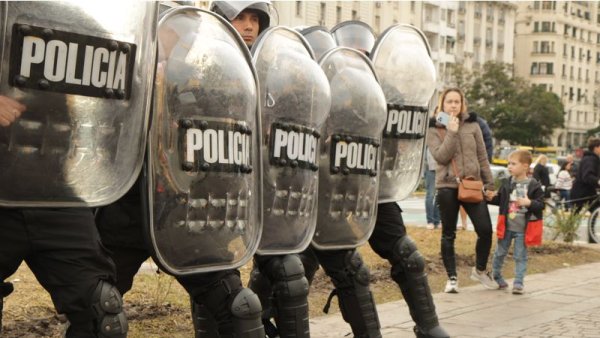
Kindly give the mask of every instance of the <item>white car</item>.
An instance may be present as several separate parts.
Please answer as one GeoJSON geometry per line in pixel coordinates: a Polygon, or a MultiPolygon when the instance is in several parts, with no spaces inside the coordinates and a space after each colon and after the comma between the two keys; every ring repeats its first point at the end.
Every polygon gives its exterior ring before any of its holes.
{"type": "Polygon", "coordinates": [[[490,168],[494,179],[495,181],[497,179],[502,180],[509,177],[511,175],[506,167],[492,164],[490,164],[490,168]]]}

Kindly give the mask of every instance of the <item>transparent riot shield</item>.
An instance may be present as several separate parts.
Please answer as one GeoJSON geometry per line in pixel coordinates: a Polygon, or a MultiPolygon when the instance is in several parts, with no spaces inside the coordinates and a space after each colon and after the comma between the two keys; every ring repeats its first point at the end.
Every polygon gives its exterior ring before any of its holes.
{"type": "Polygon", "coordinates": [[[331,99],[328,79],[314,59],[309,45],[299,33],[291,29],[279,26],[270,28],[263,33],[252,48],[253,60],[259,79],[259,94],[261,98],[262,128],[264,134],[261,141],[263,160],[263,232],[258,251],[261,255],[297,253],[303,250],[310,244],[316,224],[316,212],[319,174],[319,158],[320,130],[327,117],[331,104],[331,99]]]}
{"type": "Polygon", "coordinates": [[[320,150],[320,173],[317,229],[313,238],[313,245],[322,250],[342,249],[358,247],[367,241],[375,226],[379,184],[379,163],[381,136],[386,117],[386,101],[371,64],[366,56],[356,50],[343,47],[338,47],[323,55],[320,64],[330,82],[332,103],[329,117],[323,129],[320,150]]]}
{"type": "Polygon", "coordinates": [[[151,91],[155,66],[157,2],[130,2],[119,4],[118,11],[100,2],[41,2],[11,1],[0,3],[0,95],[19,102],[27,108],[21,116],[7,127],[0,126],[0,207],[23,207],[42,206],[51,207],[94,206],[109,204],[125,194],[135,181],[141,167],[146,141],[151,91]]]}
{"type": "Polygon", "coordinates": [[[191,7],[169,9],[159,21],[158,36],[159,48],[152,125],[150,134],[148,159],[151,166],[149,178],[150,237],[156,261],[168,272],[177,276],[232,268],[242,265],[251,258],[257,247],[261,232],[260,149],[258,145],[261,132],[257,90],[257,81],[247,48],[231,25],[215,14],[191,7]]]}
{"type": "Polygon", "coordinates": [[[371,55],[372,60],[386,98],[388,106],[387,119],[383,134],[379,202],[399,201],[411,194],[417,186],[421,175],[421,169],[425,152],[425,137],[428,126],[428,110],[429,102],[435,90],[436,78],[436,73],[434,65],[430,56],[429,47],[425,37],[417,28],[407,25],[394,25],[383,32],[376,42],[371,55]]]}

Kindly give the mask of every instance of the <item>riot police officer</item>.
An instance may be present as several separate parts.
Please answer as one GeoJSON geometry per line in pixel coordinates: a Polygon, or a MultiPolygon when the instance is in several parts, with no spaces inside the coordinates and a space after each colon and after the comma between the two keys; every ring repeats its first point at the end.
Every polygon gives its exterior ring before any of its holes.
{"type": "MultiPolygon", "coordinates": [[[[151,148],[151,153],[158,155],[148,157],[146,173],[152,184],[146,184],[145,175],[141,175],[134,187],[122,199],[98,211],[97,222],[104,243],[112,251],[117,267],[119,289],[124,293],[131,288],[133,277],[140,266],[151,254],[160,267],[174,275],[190,295],[192,302],[192,316],[196,337],[241,337],[264,338],[264,331],[260,320],[261,306],[256,294],[242,286],[239,269],[210,269],[202,264],[211,264],[211,259],[221,255],[216,265],[225,265],[236,258],[231,256],[243,251],[239,245],[252,240],[242,236],[254,232],[242,222],[223,226],[218,214],[212,214],[207,218],[216,224],[214,228],[199,230],[202,216],[187,214],[184,219],[199,217],[192,222],[182,221],[185,226],[179,226],[179,216],[194,208],[184,201],[194,198],[190,194],[202,194],[211,187],[203,185],[206,181],[187,179],[192,176],[206,178],[205,171],[215,170],[209,177],[216,177],[213,186],[216,190],[225,185],[238,183],[237,192],[249,187],[252,195],[258,195],[251,181],[233,181],[250,177],[250,169],[231,163],[212,168],[208,165],[201,170],[196,170],[198,162],[185,162],[183,167],[179,165],[169,172],[167,155],[161,154],[163,135],[162,130],[172,127],[173,123],[162,124],[167,111],[181,115],[188,114],[171,133],[186,132],[186,128],[199,131],[214,128],[244,128],[224,131],[244,140],[256,135],[241,124],[230,124],[206,122],[206,126],[194,128],[192,123],[206,114],[199,114],[195,111],[214,111],[227,114],[229,122],[240,111],[256,114],[255,94],[247,90],[246,86],[255,86],[249,66],[238,64],[244,76],[233,90],[220,81],[236,81],[236,74],[218,74],[236,65],[219,63],[234,61],[241,55],[237,39],[228,39],[230,32],[215,15],[192,7],[176,7],[162,14],[159,26],[159,64],[156,84],[151,148]],[[207,50],[189,49],[196,42],[211,46],[220,43],[236,56],[211,55],[219,60],[201,69],[203,56],[193,53],[203,53],[207,50]],[[184,198],[171,193],[177,184],[186,185],[184,198]],[[202,82],[192,76],[197,72],[207,77],[215,76],[214,81],[202,82]],[[230,168],[233,176],[218,176],[223,167],[230,168]],[[153,194],[154,204],[146,205],[147,194],[153,194]],[[231,240],[236,240],[234,253],[229,251],[228,245],[231,240]],[[167,233],[163,241],[155,234],[162,231],[167,233]],[[177,250],[173,250],[172,238],[176,238],[177,250]],[[220,97],[223,93],[233,93],[230,98],[220,97]],[[188,65],[186,56],[193,55],[188,65]],[[225,182],[226,177],[233,177],[231,182],[225,182]],[[246,100],[249,95],[254,95],[253,100],[246,100]],[[247,227],[241,232],[238,227],[247,227]],[[185,182],[177,181],[181,176],[185,182]],[[202,30],[206,26],[210,32],[202,30]],[[210,31],[219,36],[215,38],[210,31]]],[[[245,141],[233,151],[244,160],[255,156],[246,152],[250,147],[249,141],[245,141]],[[240,148],[244,154],[237,153],[240,148]]],[[[246,200],[248,210],[256,206],[246,200]]],[[[215,203],[215,210],[223,205],[215,203]]]]}
{"type": "MultiPolygon", "coordinates": [[[[385,201],[378,204],[377,218],[374,230],[369,240],[371,247],[376,253],[390,262],[392,279],[399,285],[412,317],[416,325],[414,330],[417,337],[447,337],[448,335],[439,324],[425,271],[425,260],[418,251],[415,243],[407,235],[400,208],[395,201],[385,201]]],[[[368,272],[358,252],[334,253],[326,253],[315,251],[318,261],[333,280],[344,317],[351,325],[356,336],[362,336],[355,331],[360,329],[363,337],[376,337],[377,316],[373,314],[374,305],[373,298],[368,296],[365,286],[368,285],[368,272]],[[352,308],[361,310],[352,312],[352,308]]],[[[359,21],[342,22],[331,30],[338,44],[358,49],[368,54],[372,50],[375,43],[375,35],[369,26],[359,21]]],[[[317,262],[308,255],[304,259],[307,272],[318,268],[317,262]]]]}
{"type": "MultiPolygon", "coordinates": [[[[407,235],[400,208],[395,201],[387,201],[378,204],[378,212],[374,230],[368,241],[375,252],[390,262],[392,266],[391,272],[392,278],[399,285],[412,317],[416,324],[414,330],[417,337],[447,337],[448,335],[439,324],[426,275],[424,271],[425,263],[424,259],[418,251],[415,244],[407,235]]],[[[301,255],[306,272],[306,276],[310,282],[320,264],[336,286],[332,296],[337,295],[342,315],[345,321],[351,325],[354,336],[366,338],[381,337],[380,326],[373,298],[369,288],[369,271],[356,249],[332,250],[319,250],[312,246],[301,255]]],[[[346,22],[334,27],[334,36],[338,44],[354,48],[368,54],[373,48],[375,37],[371,28],[363,22],[346,22]]],[[[316,41],[321,45],[329,45],[329,43],[322,43],[330,38],[322,34],[324,28],[314,29],[303,29],[303,34],[313,34],[319,32],[318,39],[308,39],[309,42],[316,41]]],[[[253,278],[261,280],[260,276],[254,274],[253,278]]]]}
{"type": "MultiPolygon", "coordinates": [[[[6,18],[7,36],[1,37],[10,43],[1,46],[0,53],[7,62],[2,64],[0,86],[0,224],[0,282],[5,280],[25,261],[40,283],[50,294],[57,311],[66,315],[69,322],[65,337],[125,337],[128,329],[120,294],[113,285],[116,278],[114,263],[100,241],[91,207],[106,204],[119,197],[139,168],[147,125],[141,122],[148,118],[148,107],[145,102],[150,92],[150,71],[154,66],[154,37],[149,33],[155,24],[156,8],[154,4],[128,4],[120,8],[123,16],[107,25],[98,25],[97,7],[82,3],[49,2],[45,3],[1,2],[0,16],[6,18]],[[108,67],[118,61],[122,67],[108,67]],[[133,73],[143,74],[131,81],[133,73]],[[121,126],[129,132],[119,134],[121,126]],[[89,132],[102,129],[101,133],[89,132]]],[[[3,282],[0,291],[2,297],[11,291],[11,287],[3,282]]]]}
{"type": "MultiPolygon", "coordinates": [[[[272,313],[279,327],[280,337],[309,337],[308,312],[308,282],[304,276],[304,270],[300,258],[295,254],[273,254],[274,251],[280,253],[291,249],[283,244],[275,250],[265,248],[269,246],[277,246],[276,241],[286,234],[297,242],[308,236],[305,240],[309,241],[313,231],[303,232],[303,229],[315,229],[308,224],[315,219],[292,218],[286,219],[284,215],[271,212],[273,201],[279,199],[274,195],[274,191],[266,181],[291,184],[292,179],[303,188],[304,183],[315,184],[306,176],[319,176],[307,168],[310,175],[304,174],[303,169],[291,172],[293,176],[296,172],[298,177],[289,177],[289,169],[282,169],[269,166],[270,144],[265,144],[263,153],[264,161],[263,187],[265,203],[265,215],[263,235],[258,254],[254,257],[254,267],[256,271],[260,270],[266,278],[265,282],[272,286],[273,294],[266,295],[261,300],[264,310],[264,316],[269,317],[272,313]],[[280,170],[284,171],[277,174],[271,174],[280,170]],[[288,225],[280,224],[288,221],[288,225]],[[266,243],[268,238],[272,243],[266,243]],[[282,177],[270,177],[278,175],[282,177]]],[[[238,3],[234,1],[214,1],[210,9],[231,22],[254,55],[255,64],[260,61],[261,52],[253,48],[258,36],[270,26],[270,1],[256,1],[248,3],[238,3]]],[[[260,68],[265,71],[258,71],[261,90],[261,97],[268,97],[272,102],[266,102],[263,111],[263,133],[268,134],[272,131],[269,121],[276,118],[267,114],[276,114],[283,104],[287,114],[294,114],[294,104],[288,101],[298,93],[292,88],[283,89],[285,81],[276,81],[268,69],[276,66],[263,62],[260,68]],[[267,77],[272,81],[271,85],[279,88],[271,88],[271,93],[267,93],[269,86],[267,77]],[[272,93],[282,89],[285,93],[272,93]]],[[[277,74],[289,81],[291,74],[282,74],[277,74]]],[[[287,54],[277,59],[284,65],[287,54]]],[[[274,71],[281,73],[283,67],[290,67],[280,64],[279,70],[274,71]]],[[[277,52],[269,49],[265,54],[272,54],[277,52]]],[[[301,88],[303,83],[297,83],[296,88],[301,88]]],[[[250,287],[255,291],[256,286],[251,283],[250,287]]],[[[325,93],[320,93],[314,97],[321,97],[325,93]]],[[[304,244],[294,242],[291,246],[304,244]]],[[[272,326],[266,326],[265,330],[270,330],[272,326]]],[[[303,128],[295,124],[293,128],[303,128]]],[[[276,120],[274,126],[282,121],[276,120]]],[[[293,127],[286,125],[282,128],[293,127]]]]}

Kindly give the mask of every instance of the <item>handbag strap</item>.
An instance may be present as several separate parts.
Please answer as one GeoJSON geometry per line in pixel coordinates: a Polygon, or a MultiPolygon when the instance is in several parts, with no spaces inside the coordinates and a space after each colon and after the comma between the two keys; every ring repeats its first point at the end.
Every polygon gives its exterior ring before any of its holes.
{"type": "MultiPolygon", "coordinates": [[[[455,160],[452,158],[451,162],[452,164],[452,168],[456,178],[457,182],[458,183],[462,182],[459,176],[455,160]]],[[[441,128],[436,128],[442,140],[442,143],[445,138],[445,130],[441,128]]]]}

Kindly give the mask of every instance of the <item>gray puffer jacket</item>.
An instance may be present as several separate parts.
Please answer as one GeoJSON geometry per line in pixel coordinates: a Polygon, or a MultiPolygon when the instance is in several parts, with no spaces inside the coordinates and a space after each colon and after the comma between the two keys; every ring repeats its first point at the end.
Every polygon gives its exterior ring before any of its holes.
{"type": "Polygon", "coordinates": [[[458,132],[447,131],[445,126],[436,123],[435,119],[431,119],[427,136],[427,144],[438,165],[436,171],[436,188],[457,188],[458,184],[453,170],[451,159],[455,160],[457,169],[460,177],[464,177],[471,176],[483,181],[486,189],[493,190],[494,186],[493,178],[487,156],[485,145],[479,125],[475,114],[463,114],[458,132]],[[441,136],[445,134],[445,138],[441,136]]]}

